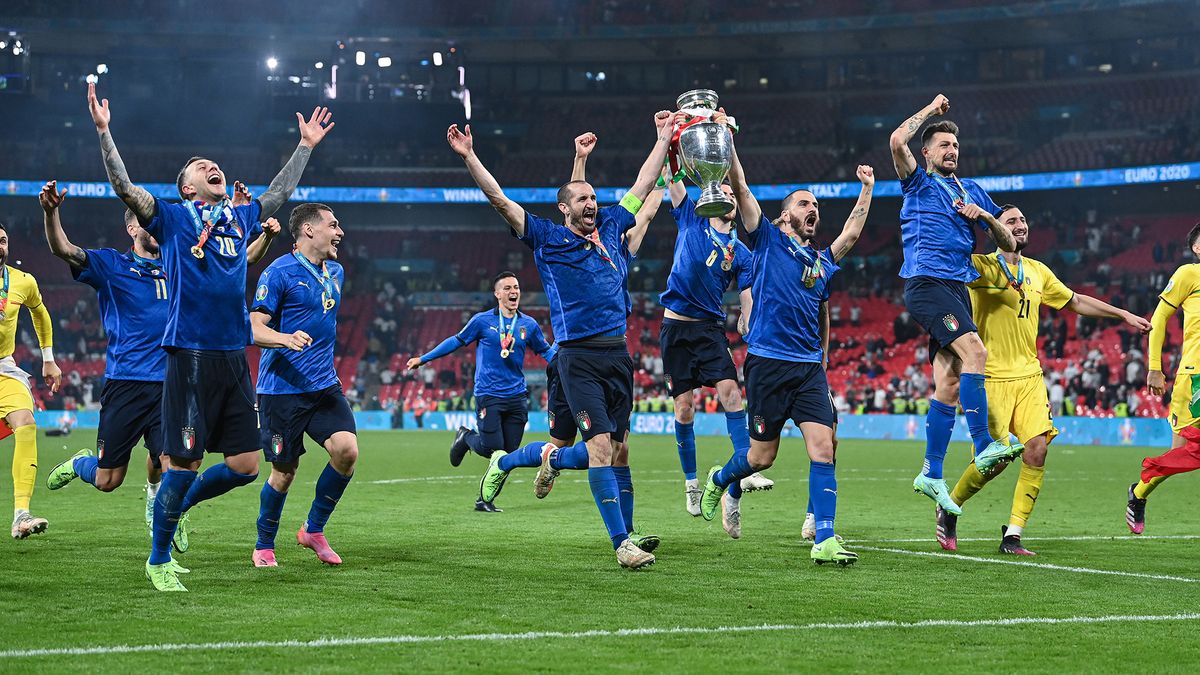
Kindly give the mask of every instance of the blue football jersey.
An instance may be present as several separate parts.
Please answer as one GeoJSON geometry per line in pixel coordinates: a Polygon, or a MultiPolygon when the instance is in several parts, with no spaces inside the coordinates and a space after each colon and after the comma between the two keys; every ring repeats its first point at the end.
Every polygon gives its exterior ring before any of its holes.
{"type": "Polygon", "coordinates": [[[562,342],[596,336],[623,336],[627,325],[626,301],[628,274],[628,259],[622,252],[621,236],[635,224],[634,214],[620,204],[599,209],[596,228],[603,250],[561,224],[526,213],[525,232],[520,239],[534,251],[534,258],[551,310],[551,323],[557,341],[562,342]]]}
{"type": "Polygon", "coordinates": [[[163,330],[168,314],[168,281],[158,261],[135,258],[131,253],[106,249],[86,249],[86,261],[82,268],[71,267],[74,279],[95,288],[100,313],[107,338],[105,379],[162,382],[166,369],[166,351],[162,348],[163,330]]]}
{"type": "Polygon", "coordinates": [[[672,267],[667,282],[667,289],[658,299],[663,306],[683,316],[698,319],[713,319],[724,321],[726,317],[723,299],[724,293],[735,279],[739,291],[752,285],[752,255],[749,249],[736,238],[736,227],[727,235],[716,231],[707,219],[696,215],[694,211],[694,203],[689,197],[671,211],[678,227],[672,267]],[[723,269],[727,247],[733,244],[733,259],[729,270],[723,269]]]}
{"type": "Polygon", "coordinates": [[[760,225],[749,237],[753,253],[753,279],[752,290],[754,305],[746,338],[750,353],[769,358],[787,361],[821,363],[823,352],[821,344],[819,315],[821,303],[829,299],[831,279],[840,270],[828,248],[818,251],[810,246],[801,246],[783,233],[764,216],[760,225]]]}
{"type": "Polygon", "coordinates": [[[972,262],[971,255],[975,248],[975,226],[987,230],[987,224],[981,219],[974,223],[959,214],[954,203],[961,200],[976,204],[994,216],[998,216],[1001,211],[986,192],[972,180],[960,178],[962,191],[953,177],[949,178],[919,168],[901,182],[903,201],[900,215],[903,250],[903,262],[900,274],[902,278],[923,276],[967,282],[975,280],[979,275],[972,262]],[[968,197],[963,199],[963,189],[968,197]]]}
{"type": "Polygon", "coordinates": [[[164,270],[168,280],[168,311],[162,343],[165,347],[228,351],[244,349],[252,340],[245,298],[247,266],[246,245],[261,233],[261,204],[255,199],[251,204],[230,209],[232,216],[214,227],[203,249],[205,256],[201,259],[195,258],[190,249],[197,244],[199,237],[197,222],[185,204],[156,199],[155,215],[145,228],[160,244],[164,270]]]}
{"type": "Polygon", "coordinates": [[[344,280],[344,269],[335,261],[326,261],[326,268],[329,275],[327,286],[333,302],[332,307],[326,309],[327,293],[324,282],[290,252],[274,261],[262,272],[255,293],[251,310],[269,314],[268,327],[287,335],[302,330],[312,338],[313,343],[300,352],[285,348],[264,349],[259,371],[257,390],[258,394],[293,394],[319,391],[339,384],[334,362],[338,311],[341,303],[341,291],[344,280]]]}

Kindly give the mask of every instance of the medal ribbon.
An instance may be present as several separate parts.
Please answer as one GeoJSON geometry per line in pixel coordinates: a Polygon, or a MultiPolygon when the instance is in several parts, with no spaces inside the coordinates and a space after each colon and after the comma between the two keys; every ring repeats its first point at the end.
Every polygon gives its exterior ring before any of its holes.
{"type": "Polygon", "coordinates": [[[814,286],[817,278],[823,278],[823,267],[819,252],[815,251],[811,246],[804,246],[793,234],[786,234],[789,241],[788,250],[795,257],[800,259],[809,266],[810,274],[806,275],[803,280],[806,286],[810,288],[814,286]],[[810,252],[812,256],[810,259],[810,252]]]}
{"type": "Polygon", "coordinates": [[[3,265],[3,281],[2,288],[0,288],[0,319],[1,321],[9,301],[9,292],[10,282],[9,271],[7,265],[3,265]]]}
{"type": "Polygon", "coordinates": [[[602,259],[610,264],[614,270],[618,270],[599,237],[598,230],[594,230],[584,237],[596,247],[596,250],[602,259]]]}
{"type": "Polygon", "coordinates": [[[129,252],[129,256],[134,260],[136,265],[146,271],[162,271],[161,260],[157,259],[150,259],[139,256],[131,249],[129,252]]]}
{"type": "Polygon", "coordinates": [[[959,191],[955,191],[941,174],[931,170],[926,171],[942,188],[951,197],[952,203],[956,206],[963,204],[969,204],[973,203],[969,194],[962,185],[957,176],[953,176],[955,182],[959,191]]]}
{"type": "Polygon", "coordinates": [[[331,302],[333,299],[333,284],[326,263],[322,261],[320,270],[301,254],[297,251],[293,251],[293,255],[310,274],[321,284],[323,305],[326,312],[332,307],[331,302]]]}
{"type": "Polygon", "coordinates": [[[498,310],[499,322],[499,327],[501,350],[505,351],[509,350],[514,341],[513,336],[519,313],[515,313],[507,330],[505,330],[503,311],[498,310]]]}
{"type": "Polygon", "coordinates": [[[737,241],[737,237],[736,228],[731,228],[729,242],[726,244],[721,243],[720,239],[717,235],[716,229],[709,225],[707,229],[707,234],[718,250],[722,251],[724,258],[724,262],[732,264],[734,257],[734,252],[737,241]]]}
{"type": "Polygon", "coordinates": [[[1023,287],[1025,276],[1023,268],[1023,262],[1018,259],[1017,268],[1017,274],[1015,278],[1003,256],[998,251],[996,257],[1003,272],[1007,278],[1010,286],[1019,293],[1021,298],[1025,299],[1025,293],[1023,287]]]}
{"type": "Polygon", "coordinates": [[[188,199],[183,202],[192,217],[196,232],[198,236],[197,249],[203,249],[215,225],[223,220],[225,210],[229,203],[229,199],[223,199],[207,211],[208,217],[202,221],[201,213],[195,203],[188,199]]]}

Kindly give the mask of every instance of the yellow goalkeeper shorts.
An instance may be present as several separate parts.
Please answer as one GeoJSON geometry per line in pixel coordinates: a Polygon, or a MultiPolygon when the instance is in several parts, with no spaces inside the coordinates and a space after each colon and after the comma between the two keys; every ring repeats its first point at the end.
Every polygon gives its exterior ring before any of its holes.
{"type": "Polygon", "coordinates": [[[1054,425],[1046,388],[1041,374],[1023,378],[1007,380],[987,380],[985,384],[988,402],[989,432],[994,439],[1008,439],[1009,433],[1014,434],[1021,443],[1046,433],[1048,443],[1059,433],[1054,425]]]}

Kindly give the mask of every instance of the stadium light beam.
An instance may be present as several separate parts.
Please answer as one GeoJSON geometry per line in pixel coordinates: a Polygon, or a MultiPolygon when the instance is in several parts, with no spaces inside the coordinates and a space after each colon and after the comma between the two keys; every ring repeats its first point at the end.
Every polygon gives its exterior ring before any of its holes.
{"type": "Polygon", "coordinates": [[[267,58],[266,63],[268,69],[274,71],[278,67],[279,63],[276,57],[272,56],[267,58]]]}
{"type": "Polygon", "coordinates": [[[443,65],[443,54],[439,51],[433,53],[432,57],[434,66],[438,66],[439,67],[443,65]]]}
{"type": "Polygon", "coordinates": [[[356,65],[360,66],[364,66],[366,62],[366,53],[363,51],[357,51],[355,55],[355,61],[356,65]]]}

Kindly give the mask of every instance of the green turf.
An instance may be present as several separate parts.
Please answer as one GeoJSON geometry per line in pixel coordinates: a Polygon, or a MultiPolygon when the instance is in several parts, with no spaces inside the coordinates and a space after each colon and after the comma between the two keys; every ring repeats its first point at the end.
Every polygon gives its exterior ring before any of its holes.
{"type": "MultiPolygon", "coordinates": [[[[636,573],[618,569],[582,473],[565,472],[548,500],[532,498],[532,469],[513,474],[498,501],[505,514],[482,514],[470,510],[484,462],[472,455],[456,470],[446,460],[448,433],[364,433],[359,471],[326,532],[346,564],[327,568],[293,543],[324,459],[310,450],[285,511],[277,551],[281,568],[263,571],[250,567],[260,482],[195,508],[191,552],[178,558],[191,569],[186,596],[155,593],[141,574],[149,543],[142,519],[142,478],[136,474],[114,494],[101,494],[78,481],[53,494],[40,485],[32,505],[52,523],[47,534],[23,542],[0,541],[0,650],[176,643],[471,634],[860,622],[1176,614],[1200,611],[1200,583],[1102,575],[861,550],[861,563],[851,568],[815,567],[798,535],[806,500],[807,466],[800,441],[784,441],[774,491],[745,497],[742,540],[728,540],[720,525],[686,515],[673,438],[634,437],[632,451],[640,529],[663,536],[656,566],[636,573]]],[[[1194,667],[1196,620],[1165,622],[963,627],[806,628],[689,634],[425,642],[304,648],[192,649],[166,653],[0,657],[0,671],[418,671],[641,670],[691,671],[921,670],[1076,671],[1182,671],[1194,667]]],[[[1145,449],[1052,446],[1046,480],[1025,543],[1040,553],[1034,563],[1197,578],[1197,539],[1038,540],[1038,536],[1125,536],[1124,499],[1145,449]]],[[[842,441],[839,451],[839,532],[860,545],[934,552],[932,503],[909,489],[923,451],[918,443],[842,441]],[[921,537],[921,542],[880,542],[921,537]]],[[[960,554],[997,560],[998,527],[1006,521],[1016,471],[1009,471],[967,505],[959,526],[962,539],[960,554]]],[[[1200,534],[1200,499],[1195,476],[1182,476],[1164,485],[1150,502],[1148,536],[1200,534]]],[[[42,438],[41,476],[91,438],[86,431],[67,440],[42,438]]],[[[702,470],[728,454],[727,440],[699,439],[702,470]]],[[[967,443],[953,447],[951,467],[967,460],[967,443]]],[[[0,496],[11,488],[5,471],[0,496]]]]}

